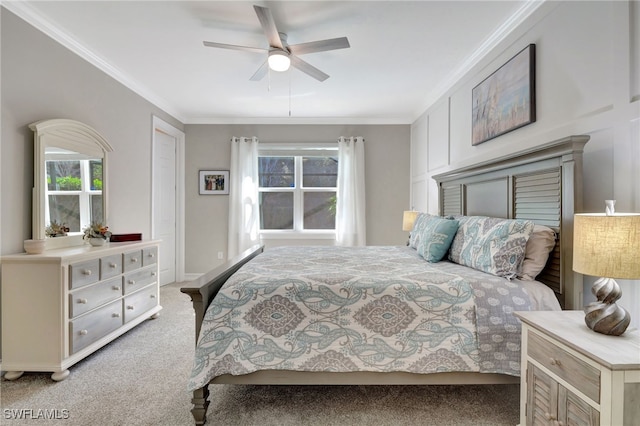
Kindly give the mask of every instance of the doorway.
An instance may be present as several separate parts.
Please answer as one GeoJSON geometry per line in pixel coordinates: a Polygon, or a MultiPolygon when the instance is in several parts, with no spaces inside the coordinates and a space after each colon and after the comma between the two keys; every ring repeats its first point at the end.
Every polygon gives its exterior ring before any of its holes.
{"type": "Polygon", "coordinates": [[[184,150],[185,136],[183,132],[161,119],[153,116],[152,165],[152,238],[160,240],[159,249],[160,285],[165,285],[178,281],[184,281],[184,150]]]}

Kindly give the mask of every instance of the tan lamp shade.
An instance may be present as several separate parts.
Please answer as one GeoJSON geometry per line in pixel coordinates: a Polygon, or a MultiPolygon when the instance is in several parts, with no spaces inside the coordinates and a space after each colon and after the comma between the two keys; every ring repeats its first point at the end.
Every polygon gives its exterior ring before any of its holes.
{"type": "Polygon", "coordinates": [[[418,212],[416,211],[404,211],[403,215],[403,219],[402,230],[405,231],[411,231],[415,222],[418,212]]]}
{"type": "Polygon", "coordinates": [[[600,277],[624,279],[640,279],[640,214],[628,213],[617,213],[610,216],[603,214],[575,214],[574,219],[574,234],[573,271],[583,274],[600,277]]]}

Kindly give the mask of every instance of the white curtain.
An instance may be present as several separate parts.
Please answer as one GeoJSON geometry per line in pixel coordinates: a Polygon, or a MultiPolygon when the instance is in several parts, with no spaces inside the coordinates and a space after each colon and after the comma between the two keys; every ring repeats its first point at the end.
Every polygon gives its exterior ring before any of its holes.
{"type": "Polygon", "coordinates": [[[228,246],[228,254],[229,258],[239,254],[253,245],[259,243],[259,214],[258,191],[258,140],[255,136],[251,138],[243,137],[232,137],[231,142],[229,217],[228,246]]]}
{"type": "Polygon", "coordinates": [[[365,200],[364,139],[360,137],[340,137],[338,141],[338,172],[336,218],[336,239],[337,245],[346,246],[366,246],[365,200]]]}

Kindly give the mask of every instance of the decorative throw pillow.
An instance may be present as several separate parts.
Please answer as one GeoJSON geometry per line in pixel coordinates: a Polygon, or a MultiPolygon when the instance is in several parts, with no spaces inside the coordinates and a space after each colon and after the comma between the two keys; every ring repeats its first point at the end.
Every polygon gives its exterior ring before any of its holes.
{"type": "Polygon", "coordinates": [[[470,216],[459,227],[458,231],[451,245],[449,259],[454,262],[463,265],[485,272],[510,279],[516,276],[519,268],[524,258],[526,243],[532,232],[534,225],[533,221],[504,219],[479,216],[470,216]]]}
{"type": "Polygon", "coordinates": [[[458,221],[443,218],[435,216],[430,216],[424,220],[425,223],[420,232],[419,243],[417,247],[417,253],[427,261],[432,263],[439,262],[447,253],[455,235],[458,229],[458,221]]]}
{"type": "Polygon", "coordinates": [[[556,240],[556,233],[550,228],[536,224],[530,237],[527,242],[525,249],[525,256],[522,265],[517,274],[518,278],[522,280],[533,281],[540,273],[544,268],[547,262],[550,253],[555,246],[556,240]]]}
{"type": "Polygon", "coordinates": [[[446,219],[453,220],[457,220],[459,223],[459,225],[462,225],[469,217],[470,216],[458,215],[448,215],[443,217],[446,219]]]}
{"type": "Polygon", "coordinates": [[[424,228],[425,224],[424,222],[430,215],[426,213],[418,213],[414,222],[413,228],[410,233],[409,242],[409,246],[412,248],[417,249],[420,239],[420,231],[424,228]]]}

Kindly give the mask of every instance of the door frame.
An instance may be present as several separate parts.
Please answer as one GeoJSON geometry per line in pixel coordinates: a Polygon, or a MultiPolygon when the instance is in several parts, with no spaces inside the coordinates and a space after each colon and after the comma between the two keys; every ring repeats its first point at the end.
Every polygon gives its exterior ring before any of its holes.
{"type": "Polygon", "coordinates": [[[185,280],[185,195],[184,191],[185,185],[185,133],[153,114],[152,119],[151,174],[151,228],[152,238],[156,238],[155,211],[156,202],[155,197],[156,183],[153,178],[156,169],[155,158],[156,131],[160,131],[175,138],[176,144],[175,172],[176,186],[176,209],[175,213],[176,221],[176,245],[175,249],[176,257],[175,262],[176,282],[180,282],[185,280]]]}

